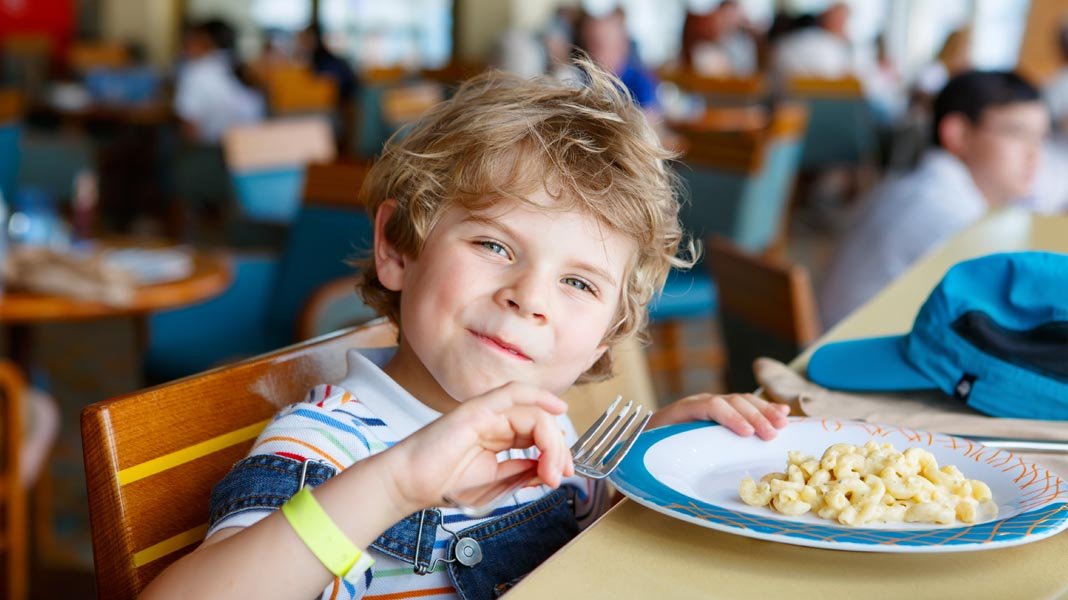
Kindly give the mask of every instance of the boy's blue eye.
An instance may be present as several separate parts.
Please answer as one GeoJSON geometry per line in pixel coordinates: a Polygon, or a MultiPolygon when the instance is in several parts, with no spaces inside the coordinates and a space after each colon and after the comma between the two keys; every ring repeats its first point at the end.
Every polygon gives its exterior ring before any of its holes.
{"type": "Polygon", "coordinates": [[[489,240],[478,241],[479,245],[493,253],[507,258],[509,255],[508,250],[501,244],[497,242],[489,240]]]}
{"type": "Polygon", "coordinates": [[[593,287],[588,283],[580,278],[568,277],[564,279],[565,284],[575,288],[581,291],[588,292],[594,294],[596,293],[593,287]]]}

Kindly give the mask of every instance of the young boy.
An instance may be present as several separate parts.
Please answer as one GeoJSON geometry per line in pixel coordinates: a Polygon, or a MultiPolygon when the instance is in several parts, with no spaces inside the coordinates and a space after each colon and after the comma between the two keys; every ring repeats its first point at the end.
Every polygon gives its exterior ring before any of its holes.
{"type": "MultiPolygon", "coordinates": [[[[365,300],[400,326],[397,349],[348,352],[349,373],[340,384],[316,386],[305,401],[283,410],[259,437],[249,458],[239,462],[213,492],[211,526],[204,544],[155,580],[145,596],[217,597],[229,592],[250,597],[494,597],[560,547],[605,509],[604,486],[575,476],[567,446],[577,437],[558,396],[575,383],[609,376],[613,346],[643,329],[647,304],[673,265],[688,266],[691,261],[676,256],[683,238],[667,153],[616,78],[584,62],[588,85],[581,88],[490,73],[471,80],[399,139],[392,140],[366,180],[363,193],[376,222],[373,253],[360,289],[365,300]],[[542,484],[516,492],[509,505],[481,518],[467,518],[443,499],[465,490],[498,482],[527,469],[542,484]],[[498,453],[506,449],[510,460],[498,463],[498,453]]],[[[786,423],[786,409],[747,395],[698,395],[659,410],[649,426],[712,418],[744,436],[756,433],[767,440],[786,423]]]]}

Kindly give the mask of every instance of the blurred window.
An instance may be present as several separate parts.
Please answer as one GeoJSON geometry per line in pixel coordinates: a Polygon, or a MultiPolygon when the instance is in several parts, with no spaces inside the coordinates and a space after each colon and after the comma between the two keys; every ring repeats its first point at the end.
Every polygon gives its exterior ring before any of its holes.
{"type": "MultiPolygon", "coordinates": [[[[320,0],[320,19],[328,45],[339,54],[345,56],[362,69],[381,67],[402,66],[410,68],[437,68],[448,64],[452,51],[453,0],[320,0]]],[[[295,32],[307,26],[311,22],[310,2],[287,0],[252,0],[252,18],[261,29],[295,32]]]]}

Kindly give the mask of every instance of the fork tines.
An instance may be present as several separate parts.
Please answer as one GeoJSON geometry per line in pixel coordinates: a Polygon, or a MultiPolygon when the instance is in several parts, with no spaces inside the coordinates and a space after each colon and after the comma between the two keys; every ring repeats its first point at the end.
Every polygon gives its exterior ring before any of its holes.
{"type": "Polygon", "coordinates": [[[618,395],[615,400],[588,430],[576,442],[571,449],[577,473],[592,478],[602,478],[608,475],[622,459],[638,437],[652,415],[652,411],[646,411],[643,415],[643,408],[640,404],[635,407],[633,401],[629,401],[612,420],[608,421],[623,398],[618,395]]]}

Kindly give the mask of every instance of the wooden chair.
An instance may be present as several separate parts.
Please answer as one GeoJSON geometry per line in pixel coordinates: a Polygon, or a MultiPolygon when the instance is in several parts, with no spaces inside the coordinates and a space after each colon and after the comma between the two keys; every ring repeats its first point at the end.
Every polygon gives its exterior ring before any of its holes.
{"type": "MultiPolygon", "coordinates": [[[[395,345],[396,331],[383,319],[362,326],[338,332],[231,365],[166,384],[91,405],[82,412],[82,430],[98,596],[110,599],[132,599],[166,567],[195,548],[207,531],[210,489],[248,452],[254,439],[277,411],[285,405],[300,400],[313,384],[341,379],[345,373],[345,351],[351,348],[395,345]]],[[[579,388],[566,397],[575,407],[575,426],[581,432],[618,392],[651,406],[656,405],[639,347],[633,346],[621,355],[620,378],[579,388]]]]}
{"type": "Polygon", "coordinates": [[[720,322],[727,353],[727,381],[729,390],[738,392],[756,389],[756,383],[752,371],[752,361],[761,356],[768,356],[786,362],[819,336],[821,329],[816,302],[807,272],[803,267],[780,260],[748,253],[725,238],[715,237],[707,241],[707,265],[717,284],[720,322]]]}
{"type": "Polygon", "coordinates": [[[300,400],[313,384],[341,379],[345,372],[345,350],[356,347],[380,347],[395,344],[395,330],[383,320],[357,328],[343,331],[157,387],[91,405],[82,412],[82,431],[98,592],[100,598],[133,598],[165,567],[193,549],[206,533],[210,489],[250,448],[253,441],[275,412],[285,405],[300,400]]]}
{"type": "Polygon", "coordinates": [[[17,90],[5,89],[0,89],[0,192],[9,205],[13,200],[17,186],[21,156],[21,142],[22,132],[21,121],[25,104],[23,94],[17,90]]]}
{"type": "Polygon", "coordinates": [[[0,523],[0,553],[3,557],[4,598],[20,599],[27,597],[28,557],[28,516],[26,491],[22,483],[19,469],[23,430],[23,408],[22,395],[25,389],[25,383],[17,368],[7,361],[0,361],[0,424],[3,428],[2,449],[0,460],[0,503],[3,519],[0,523]]]}
{"type": "Polygon", "coordinates": [[[280,64],[272,66],[264,75],[267,99],[272,114],[279,116],[296,114],[319,113],[332,114],[338,105],[338,91],[336,82],[331,78],[318,75],[304,66],[280,64]]]}
{"type": "Polygon", "coordinates": [[[768,89],[767,81],[760,75],[736,77],[715,77],[703,76],[689,70],[660,71],[661,79],[675,84],[681,89],[690,93],[701,95],[710,105],[719,106],[744,105],[750,105],[758,103],[767,95],[768,89]]]}
{"type": "MultiPolygon", "coordinates": [[[[699,239],[713,235],[723,235],[751,252],[767,252],[784,245],[788,208],[801,153],[801,138],[808,115],[802,106],[786,104],[775,109],[766,127],[740,130],[709,129],[696,125],[680,131],[686,140],[687,147],[679,173],[688,186],[692,199],[682,210],[681,218],[687,232],[699,239]]],[[[687,350],[682,340],[684,325],[696,319],[711,320],[716,308],[716,285],[704,269],[699,266],[690,272],[671,272],[660,299],[654,302],[650,314],[655,347],[649,354],[653,370],[665,372],[670,390],[674,395],[682,391],[682,373],[689,367],[719,371],[723,365],[723,355],[714,343],[687,350]]]]}
{"type": "Polygon", "coordinates": [[[793,78],[787,84],[787,92],[790,97],[806,105],[810,113],[810,118],[804,139],[804,149],[801,161],[802,169],[811,170],[840,165],[858,165],[873,162],[877,150],[875,121],[858,79],[850,77],[839,79],[793,78]]]}
{"type": "Polygon", "coordinates": [[[302,117],[274,120],[258,124],[235,127],[225,133],[222,141],[225,160],[238,202],[245,217],[254,221],[280,223],[290,223],[298,213],[306,166],[310,163],[333,161],[336,155],[334,136],[328,121],[320,117],[302,117]]]}
{"type": "Polygon", "coordinates": [[[73,42],[67,52],[67,61],[71,69],[79,73],[84,73],[97,68],[104,68],[115,69],[127,66],[130,62],[130,56],[128,48],[121,43],[113,41],[97,41],[93,42],[73,42]]]}

